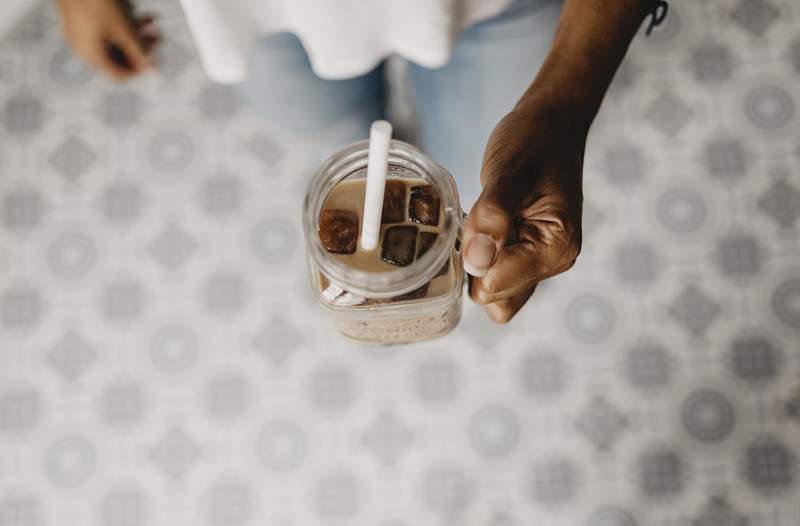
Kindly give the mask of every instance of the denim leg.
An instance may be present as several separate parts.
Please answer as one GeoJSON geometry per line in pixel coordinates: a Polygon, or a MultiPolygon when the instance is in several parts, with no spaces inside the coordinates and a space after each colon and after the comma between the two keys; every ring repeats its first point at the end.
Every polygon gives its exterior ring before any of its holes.
{"type": "Polygon", "coordinates": [[[481,190],[479,177],[483,154],[488,137],[496,124],[513,106],[534,78],[549,49],[561,8],[561,2],[556,0],[519,0],[497,17],[479,23],[467,29],[458,37],[449,64],[437,69],[428,69],[412,63],[409,76],[413,87],[417,118],[418,144],[429,154],[452,173],[458,184],[462,205],[466,211],[471,207],[481,190]]]}
{"type": "Polygon", "coordinates": [[[282,33],[266,36],[253,51],[248,79],[238,86],[239,93],[265,121],[266,126],[285,138],[289,137],[304,142],[321,139],[325,149],[330,151],[320,152],[320,158],[349,143],[367,137],[370,123],[376,119],[384,118],[386,105],[384,73],[382,64],[363,76],[342,80],[324,80],[315,75],[301,41],[292,33],[282,33]]]}

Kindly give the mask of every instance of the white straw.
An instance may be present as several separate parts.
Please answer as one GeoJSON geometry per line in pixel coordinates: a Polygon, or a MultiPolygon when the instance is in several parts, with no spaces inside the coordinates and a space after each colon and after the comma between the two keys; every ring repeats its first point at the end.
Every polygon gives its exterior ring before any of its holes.
{"type": "Polygon", "coordinates": [[[379,120],[372,123],[370,132],[367,180],[366,184],[361,236],[359,241],[363,250],[372,250],[377,247],[380,231],[385,184],[389,149],[392,131],[392,127],[390,123],[384,120],[379,120]]]}

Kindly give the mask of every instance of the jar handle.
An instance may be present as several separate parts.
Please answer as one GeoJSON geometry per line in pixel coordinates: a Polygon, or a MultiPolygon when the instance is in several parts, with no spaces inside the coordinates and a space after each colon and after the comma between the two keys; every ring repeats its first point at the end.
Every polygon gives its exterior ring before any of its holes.
{"type": "Polygon", "coordinates": [[[457,232],[455,249],[457,254],[461,254],[461,243],[463,236],[463,230],[466,224],[468,214],[459,208],[457,232]]]}

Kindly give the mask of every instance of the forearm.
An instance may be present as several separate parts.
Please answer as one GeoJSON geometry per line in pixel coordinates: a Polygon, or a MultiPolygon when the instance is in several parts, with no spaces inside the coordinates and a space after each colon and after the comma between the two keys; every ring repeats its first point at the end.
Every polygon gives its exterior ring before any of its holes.
{"type": "Polygon", "coordinates": [[[517,108],[538,107],[544,100],[552,107],[563,109],[563,118],[570,118],[574,124],[588,129],[601,104],[603,97],[637,30],[647,13],[646,0],[566,0],[563,7],[561,17],[550,52],[534,81],[519,101],[517,108]]]}

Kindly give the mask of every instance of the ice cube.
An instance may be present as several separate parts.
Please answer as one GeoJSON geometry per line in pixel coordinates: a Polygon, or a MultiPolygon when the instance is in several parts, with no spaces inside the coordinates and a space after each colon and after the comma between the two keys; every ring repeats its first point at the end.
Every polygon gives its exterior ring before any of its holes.
{"type": "Polygon", "coordinates": [[[386,183],[384,193],[382,217],[382,223],[401,223],[405,221],[406,184],[402,181],[389,179],[386,183]]]}
{"type": "Polygon", "coordinates": [[[411,188],[411,194],[409,206],[409,219],[420,224],[434,226],[438,225],[439,221],[440,198],[437,191],[430,185],[416,186],[411,188]]]}
{"type": "Polygon", "coordinates": [[[412,225],[401,225],[387,228],[384,234],[381,256],[383,260],[395,265],[402,266],[409,266],[414,260],[416,245],[416,240],[418,228],[412,225]]]}
{"type": "Polygon", "coordinates": [[[434,243],[438,237],[438,234],[434,232],[423,232],[425,231],[419,233],[419,241],[417,249],[417,258],[422,257],[431,247],[434,243]]]}
{"type": "Polygon", "coordinates": [[[339,254],[351,254],[355,252],[357,244],[359,227],[359,221],[358,214],[352,211],[339,209],[327,209],[322,211],[320,218],[320,226],[319,233],[320,239],[324,247],[328,252],[339,254]]]}
{"type": "MultiPolygon", "coordinates": [[[[422,257],[432,246],[438,237],[438,234],[434,232],[420,232],[417,250],[417,258],[422,257]]],[[[447,273],[449,264],[449,258],[448,260],[434,277],[438,277],[447,273]]]]}

